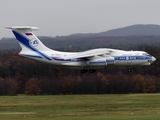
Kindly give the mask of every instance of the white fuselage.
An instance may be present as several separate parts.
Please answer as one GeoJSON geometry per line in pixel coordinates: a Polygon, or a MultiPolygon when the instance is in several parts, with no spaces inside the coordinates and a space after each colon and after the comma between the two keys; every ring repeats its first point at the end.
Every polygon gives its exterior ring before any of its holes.
{"type": "Polygon", "coordinates": [[[34,52],[30,54],[28,52],[26,56],[24,53],[22,54],[20,53],[21,56],[29,57],[30,58],[45,62],[50,63],[57,65],[63,65],[79,69],[81,69],[88,68],[86,69],[93,68],[101,68],[103,67],[113,65],[111,66],[118,65],[127,66],[127,65],[131,66],[138,65],[149,65],[156,60],[154,57],[145,52],[141,51],[128,51],[112,49],[103,48],[99,49],[94,49],[89,51],[95,53],[101,51],[110,51],[110,52],[109,56],[108,53],[102,55],[89,57],[90,58],[77,58],[67,59],[78,53],[81,53],[79,52],[61,52],[52,50],[44,51],[45,52],[41,51],[46,56],[51,59],[47,59],[43,57],[41,57],[37,54],[34,52]]]}

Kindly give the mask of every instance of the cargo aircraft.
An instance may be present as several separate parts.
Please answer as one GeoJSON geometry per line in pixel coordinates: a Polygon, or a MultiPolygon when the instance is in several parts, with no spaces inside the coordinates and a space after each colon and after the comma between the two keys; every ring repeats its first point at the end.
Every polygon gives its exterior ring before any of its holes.
{"type": "MultiPolygon", "coordinates": [[[[108,66],[134,66],[151,65],[156,59],[155,57],[148,54],[147,52],[143,51],[131,51],[119,50],[115,49],[103,48],[93,49],[81,52],[64,52],[53,50],[47,47],[36,37],[32,31],[38,29],[37,27],[27,26],[14,26],[12,27],[7,27],[5,28],[11,29],[13,33],[18,41],[22,49],[19,55],[37,60],[44,62],[53,64],[66,66],[77,69],[81,69],[81,73],[85,73],[87,72],[92,73],[96,71],[96,69],[101,68],[108,66]]],[[[131,71],[130,67],[127,71],[131,71]]]]}

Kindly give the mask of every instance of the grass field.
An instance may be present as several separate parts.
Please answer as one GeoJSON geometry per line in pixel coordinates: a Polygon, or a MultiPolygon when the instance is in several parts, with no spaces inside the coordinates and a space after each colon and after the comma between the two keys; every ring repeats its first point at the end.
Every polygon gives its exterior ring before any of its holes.
{"type": "Polygon", "coordinates": [[[0,120],[36,120],[87,120],[142,120],[159,120],[160,118],[160,94],[117,94],[113,95],[107,94],[105,95],[63,95],[41,96],[27,96],[23,95],[13,96],[1,96],[0,99],[0,120]]]}

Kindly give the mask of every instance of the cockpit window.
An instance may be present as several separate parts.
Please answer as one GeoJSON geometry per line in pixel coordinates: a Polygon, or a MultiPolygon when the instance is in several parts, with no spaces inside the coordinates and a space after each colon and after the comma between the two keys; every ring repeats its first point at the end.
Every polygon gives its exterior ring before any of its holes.
{"type": "Polygon", "coordinates": [[[142,55],[147,56],[151,56],[151,55],[147,53],[143,53],[142,55]]]}

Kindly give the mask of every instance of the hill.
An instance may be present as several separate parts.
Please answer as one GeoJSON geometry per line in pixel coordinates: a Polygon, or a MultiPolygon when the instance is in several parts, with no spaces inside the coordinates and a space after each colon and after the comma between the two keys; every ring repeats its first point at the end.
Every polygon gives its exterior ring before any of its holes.
{"type": "MultiPolygon", "coordinates": [[[[122,28],[112,30],[104,32],[88,34],[75,34],[67,36],[50,37],[40,36],[39,39],[47,46],[53,49],[62,50],[74,50],[72,49],[79,50],[84,50],[92,48],[118,46],[126,46],[130,47],[134,45],[148,44],[149,45],[160,45],[160,26],[158,25],[132,25],[134,26],[130,26],[122,28]]],[[[16,38],[2,38],[0,41],[0,50],[9,50],[20,49],[20,47],[18,44],[17,40],[14,39],[16,38]]]]}
{"type": "Polygon", "coordinates": [[[104,32],[98,33],[99,36],[140,36],[138,35],[144,36],[148,36],[152,35],[156,36],[160,36],[160,25],[131,25],[133,26],[128,26],[123,28],[119,28],[117,29],[111,30],[104,32]]]}
{"type": "Polygon", "coordinates": [[[156,36],[160,36],[160,25],[154,25],[148,24],[150,25],[136,24],[138,25],[133,25],[121,28],[111,30],[103,32],[97,33],[81,34],[73,34],[70,36],[148,36],[152,35],[156,36]]]}

